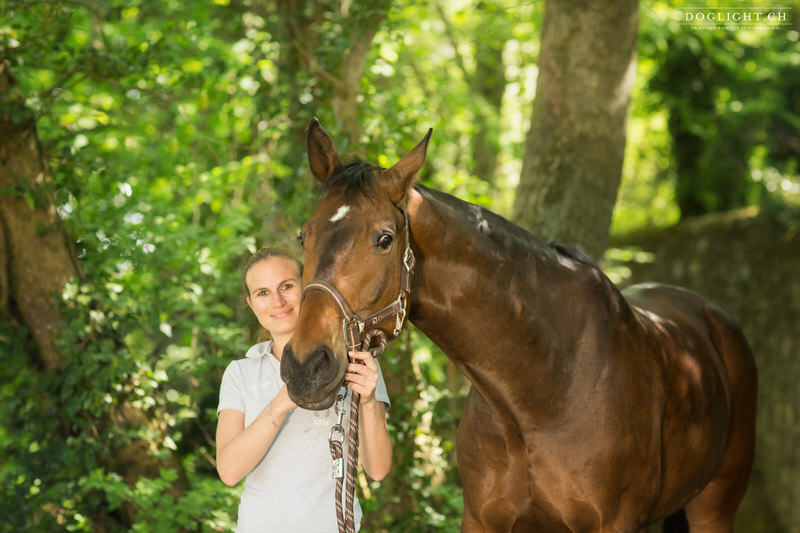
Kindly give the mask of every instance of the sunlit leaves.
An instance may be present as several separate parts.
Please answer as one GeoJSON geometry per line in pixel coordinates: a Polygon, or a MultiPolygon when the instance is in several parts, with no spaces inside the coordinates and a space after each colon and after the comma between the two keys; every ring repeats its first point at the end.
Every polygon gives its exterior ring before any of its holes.
{"type": "MultiPolygon", "coordinates": [[[[20,85],[0,105],[19,119],[35,118],[48,165],[56,180],[52,198],[71,237],[86,279],[65,285],[61,300],[66,328],[59,346],[69,362],[57,376],[44,376],[30,365],[25,331],[0,323],[3,413],[9,422],[0,429],[0,456],[15,458],[0,465],[5,501],[23,502],[3,515],[16,530],[25,530],[31,520],[44,529],[90,530],[98,508],[106,510],[110,530],[125,522],[122,511],[128,503],[138,514],[133,530],[196,528],[231,531],[238,492],[219,482],[213,467],[213,431],[220,373],[229,360],[243,356],[256,324],[241,299],[239,269],[245,257],[261,244],[293,244],[298,226],[317,200],[316,185],[308,176],[302,131],[310,116],[318,116],[340,144],[345,137],[330,105],[332,86],[306,68],[287,30],[286,14],[273,3],[159,1],[31,2],[14,0],[0,6],[0,47],[20,85]],[[189,486],[184,495],[172,494],[183,475],[167,469],[132,483],[97,461],[131,442],[143,443],[155,457],[180,456],[189,486]],[[134,427],[118,423],[131,406],[143,412],[147,422],[134,427]]],[[[421,181],[505,213],[513,198],[536,80],[542,2],[415,2],[395,0],[374,40],[360,84],[359,119],[363,132],[359,155],[387,168],[419,141],[430,126],[435,129],[421,181]],[[479,117],[491,109],[474,91],[477,50],[488,38],[504,42],[501,56],[506,80],[501,108],[488,124],[496,135],[498,170],[494,185],[477,175],[471,151],[479,117]]],[[[699,160],[699,168],[711,170],[729,140],[747,131],[746,173],[750,182],[783,199],[798,198],[797,137],[800,125],[796,91],[800,60],[797,31],[771,35],[751,31],[727,35],[685,31],[670,17],[674,7],[660,1],[643,7],[638,74],[629,123],[625,178],[614,220],[614,231],[672,224],[678,219],[673,115],[684,115],[687,130],[715,149],[699,160]],[[692,74],[662,76],[678,50],[689,54],[692,74]],[[708,100],[699,110],[698,94],[708,100]]],[[[450,364],[427,340],[413,337],[414,380],[403,393],[408,405],[394,404],[389,421],[399,452],[413,454],[397,479],[413,489],[420,515],[401,520],[396,530],[444,530],[459,521],[460,495],[451,460],[455,408],[464,388],[451,383],[450,364]]],[[[347,33],[386,6],[350,1],[347,14],[323,2],[303,4],[320,66],[335,75],[348,44],[347,33]]],[[[17,190],[32,207],[51,200],[17,190]]],[[[387,369],[407,371],[395,353],[387,358],[387,369]]],[[[375,492],[378,503],[399,496],[375,492]]]]}
{"type": "Polygon", "coordinates": [[[792,93],[797,85],[797,70],[792,59],[799,56],[798,31],[787,28],[758,28],[721,26],[716,29],[700,29],[678,25],[671,15],[679,8],[658,2],[643,20],[645,31],[641,33],[640,52],[648,81],[640,94],[667,113],[671,170],[674,174],[675,200],[684,216],[737,207],[777,197],[752,177],[761,171],[750,166],[759,160],[783,173],[786,181],[796,181],[797,151],[786,150],[787,144],[800,145],[800,129],[791,123],[800,113],[792,93]],[[769,155],[764,158],[750,156],[758,152],[769,155]]]}

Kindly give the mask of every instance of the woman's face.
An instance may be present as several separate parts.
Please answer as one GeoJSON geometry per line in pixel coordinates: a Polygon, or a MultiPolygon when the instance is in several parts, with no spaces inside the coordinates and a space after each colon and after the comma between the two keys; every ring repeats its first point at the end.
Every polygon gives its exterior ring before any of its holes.
{"type": "Polygon", "coordinates": [[[247,300],[248,304],[256,316],[260,324],[271,333],[272,337],[290,335],[294,331],[297,320],[302,292],[301,288],[300,275],[297,265],[290,259],[278,256],[274,256],[257,262],[246,272],[245,280],[249,293],[247,300]]]}

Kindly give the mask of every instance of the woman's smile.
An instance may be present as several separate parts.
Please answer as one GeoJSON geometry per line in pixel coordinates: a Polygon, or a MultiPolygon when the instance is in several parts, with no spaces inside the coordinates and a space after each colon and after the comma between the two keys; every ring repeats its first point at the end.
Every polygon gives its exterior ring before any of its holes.
{"type": "Polygon", "coordinates": [[[284,319],[292,316],[294,310],[295,309],[291,307],[287,309],[286,310],[271,314],[270,315],[271,318],[277,320],[282,320],[284,319]]]}

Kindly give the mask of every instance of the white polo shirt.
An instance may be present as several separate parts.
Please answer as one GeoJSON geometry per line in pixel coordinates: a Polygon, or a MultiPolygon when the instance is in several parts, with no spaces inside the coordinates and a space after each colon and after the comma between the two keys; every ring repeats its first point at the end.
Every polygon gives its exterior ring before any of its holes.
{"type": "MultiPolygon", "coordinates": [[[[334,406],[322,411],[312,411],[298,407],[289,413],[265,456],[246,477],[238,512],[237,533],[334,533],[338,531],[335,506],[335,479],[331,477],[332,461],[328,440],[330,430],[337,420],[334,406]]],[[[222,380],[218,410],[233,409],[245,414],[245,427],[249,426],[278,393],[283,384],[280,374],[280,362],[271,354],[272,340],[254,345],[247,351],[246,358],[231,362],[225,370],[222,380]]],[[[378,364],[379,378],[375,394],[377,400],[385,403],[388,409],[390,403],[381,371],[378,364]]],[[[357,498],[354,503],[355,528],[359,530],[362,511],[357,498]]],[[[346,433],[349,427],[349,411],[350,403],[349,394],[345,401],[346,413],[342,424],[346,433]]],[[[347,438],[344,442],[344,456],[347,457],[347,438]]]]}

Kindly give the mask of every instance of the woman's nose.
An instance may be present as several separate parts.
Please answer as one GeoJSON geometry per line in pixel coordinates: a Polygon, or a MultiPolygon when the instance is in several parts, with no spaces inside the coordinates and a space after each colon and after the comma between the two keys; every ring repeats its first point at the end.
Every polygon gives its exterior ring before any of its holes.
{"type": "Polygon", "coordinates": [[[280,306],[284,304],[285,303],[285,299],[283,295],[278,291],[274,291],[272,298],[272,305],[276,306],[280,306]]]}

